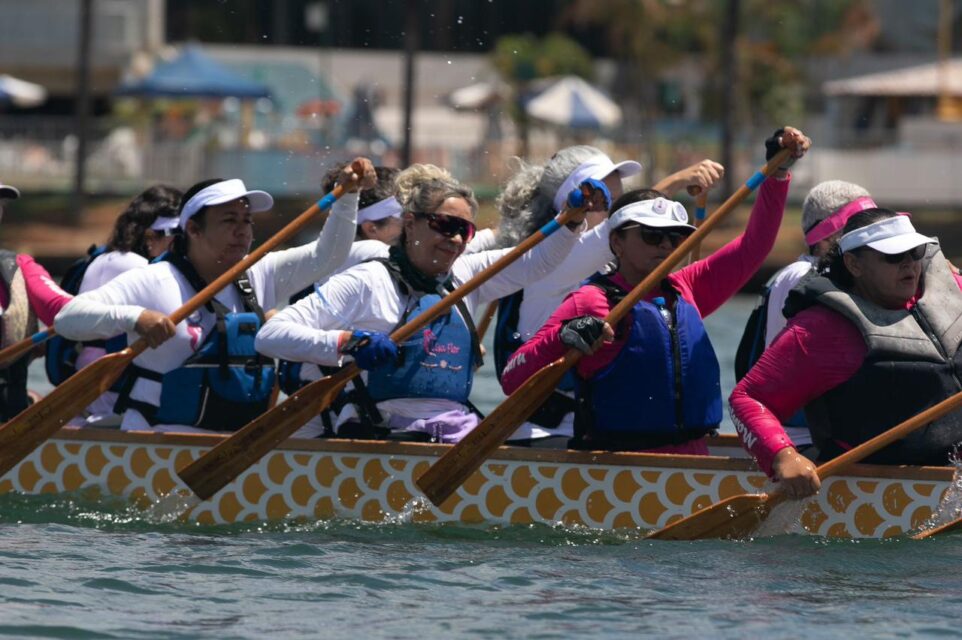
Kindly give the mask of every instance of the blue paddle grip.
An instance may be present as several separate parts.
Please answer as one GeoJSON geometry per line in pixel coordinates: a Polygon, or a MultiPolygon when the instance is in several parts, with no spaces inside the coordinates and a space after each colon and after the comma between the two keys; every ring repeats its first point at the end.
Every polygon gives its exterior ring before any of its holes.
{"type": "Polygon", "coordinates": [[[746,185],[750,190],[754,190],[765,180],[766,176],[762,172],[758,171],[750,177],[746,183],[746,185]]]}
{"type": "Polygon", "coordinates": [[[706,218],[706,207],[696,207],[694,214],[695,219],[702,221],[706,218]]]}
{"type": "Polygon", "coordinates": [[[331,207],[336,199],[334,196],[333,192],[329,193],[316,202],[317,205],[320,210],[323,211],[331,207]]]}
{"type": "Polygon", "coordinates": [[[47,338],[49,334],[49,330],[47,330],[37,332],[31,336],[31,340],[33,344],[38,344],[43,342],[47,338]]]}
{"type": "Polygon", "coordinates": [[[557,231],[560,227],[559,223],[554,219],[553,219],[548,222],[539,230],[543,235],[548,236],[557,231]]]}

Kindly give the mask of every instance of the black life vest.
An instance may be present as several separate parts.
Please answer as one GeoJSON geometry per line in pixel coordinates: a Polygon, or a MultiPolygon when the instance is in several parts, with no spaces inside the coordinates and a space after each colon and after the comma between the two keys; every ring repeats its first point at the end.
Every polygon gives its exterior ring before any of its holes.
{"type": "MultiPolygon", "coordinates": [[[[814,441],[820,447],[823,459],[828,459],[879,434],[962,390],[962,295],[939,247],[930,247],[923,262],[923,295],[912,309],[885,310],[855,295],[838,289],[827,277],[814,274],[805,277],[790,294],[785,306],[786,317],[790,317],[815,304],[821,304],[844,316],[859,329],[868,347],[868,352],[859,370],[848,380],[809,404],[805,410],[814,441]]],[[[956,410],[868,458],[871,463],[935,465],[946,464],[954,445],[962,440],[962,410],[956,410]]]]}
{"type": "MultiPolygon", "coordinates": [[[[212,299],[206,307],[216,316],[215,326],[198,350],[178,368],[163,374],[133,364],[129,369],[130,373],[114,409],[117,414],[130,408],[138,410],[150,424],[181,424],[214,431],[235,431],[267,410],[275,380],[274,361],[258,354],[254,348],[255,335],[264,322],[264,313],[257,300],[248,278],[245,273],[233,283],[241,294],[245,312],[232,313],[219,301],[212,299]],[[136,381],[142,378],[161,383],[160,405],[155,405],[131,398],[130,394],[136,381]]],[[[170,253],[164,258],[184,275],[196,292],[207,286],[192,265],[182,256],[170,253]]]]}

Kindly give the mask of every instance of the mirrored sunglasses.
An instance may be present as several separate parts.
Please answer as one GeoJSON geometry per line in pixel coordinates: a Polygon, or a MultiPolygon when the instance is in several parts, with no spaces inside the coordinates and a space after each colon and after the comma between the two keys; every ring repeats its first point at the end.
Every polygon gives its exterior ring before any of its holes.
{"type": "Polygon", "coordinates": [[[476,231],[475,223],[460,217],[436,213],[412,212],[415,217],[426,220],[429,228],[434,231],[446,237],[451,238],[460,235],[463,241],[468,244],[473,238],[476,231]]]}

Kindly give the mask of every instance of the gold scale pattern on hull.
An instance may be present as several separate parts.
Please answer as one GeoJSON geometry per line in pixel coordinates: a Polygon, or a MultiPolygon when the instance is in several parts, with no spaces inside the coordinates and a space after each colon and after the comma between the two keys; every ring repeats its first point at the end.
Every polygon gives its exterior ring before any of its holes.
{"type": "MultiPolygon", "coordinates": [[[[444,448],[434,445],[332,441],[291,441],[269,455],[218,494],[194,508],[189,517],[205,524],[268,520],[345,518],[376,522],[398,519],[403,513],[412,522],[577,525],[600,529],[654,529],[728,496],[761,490],[767,482],[745,459],[502,449],[497,458],[489,461],[444,505],[411,509],[409,503],[420,495],[414,481],[444,448]]],[[[14,491],[26,494],[70,492],[89,489],[147,504],[181,486],[175,472],[217,441],[217,437],[79,432],[67,428],[0,479],[0,493],[14,491]]],[[[810,502],[800,520],[806,532],[831,537],[890,537],[916,529],[931,516],[952,479],[952,468],[899,469],[862,466],[855,475],[826,480],[819,498],[810,502]]]]}

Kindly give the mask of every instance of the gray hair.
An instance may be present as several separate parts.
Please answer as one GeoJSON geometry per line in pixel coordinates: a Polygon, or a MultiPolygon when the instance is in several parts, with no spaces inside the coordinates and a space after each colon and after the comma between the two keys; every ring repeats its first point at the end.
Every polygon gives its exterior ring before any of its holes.
{"type": "Polygon", "coordinates": [[[801,225],[805,234],[817,224],[844,206],[862,197],[870,197],[869,192],[864,188],[853,183],[837,180],[833,180],[820,183],[811,189],[803,201],[801,225]]]}
{"type": "Polygon", "coordinates": [[[591,158],[605,154],[600,149],[585,145],[576,145],[557,151],[544,166],[527,164],[519,158],[512,159],[517,168],[496,201],[501,217],[498,234],[499,244],[504,247],[515,246],[556,215],[553,204],[554,195],[570,174],[579,166],[591,158]]]}
{"type": "Polygon", "coordinates": [[[414,164],[398,174],[396,179],[397,197],[405,212],[435,212],[447,198],[459,198],[465,200],[469,206],[473,218],[478,214],[478,204],[472,189],[458,181],[445,170],[432,164],[414,164]]]}

